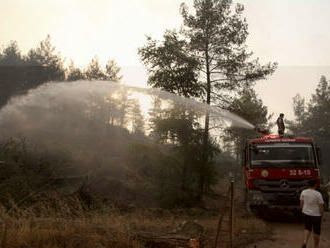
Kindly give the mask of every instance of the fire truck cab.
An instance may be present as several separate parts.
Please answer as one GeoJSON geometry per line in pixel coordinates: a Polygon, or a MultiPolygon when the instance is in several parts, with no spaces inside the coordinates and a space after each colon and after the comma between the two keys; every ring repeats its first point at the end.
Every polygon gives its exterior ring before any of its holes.
{"type": "Polygon", "coordinates": [[[311,138],[296,138],[274,135],[265,135],[255,139],[251,139],[247,141],[244,151],[243,161],[244,179],[246,187],[246,199],[247,207],[252,210],[256,210],[266,207],[268,208],[293,209],[299,210],[299,199],[301,191],[306,188],[310,179],[316,179],[320,185],[320,173],[319,168],[320,162],[320,150],[314,144],[311,138]]]}

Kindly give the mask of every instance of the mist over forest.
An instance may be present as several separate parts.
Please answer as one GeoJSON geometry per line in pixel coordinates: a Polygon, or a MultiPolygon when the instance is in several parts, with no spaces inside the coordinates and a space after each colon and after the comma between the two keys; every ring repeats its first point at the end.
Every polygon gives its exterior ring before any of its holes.
{"type": "MultiPolygon", "coordinates": [[[[209,143],[211,154],[199,156],[209,159],[204,169],[211,175],[215,170],[213,165],[231,157],[232,164],[239,163],[240,152],[247,137],[253,136],[253,132],[231,128],[223,124],[210,122],[210,116],[191,111],[175,104],[165,110],[161,109],[159,99],[153,98],[153,109],[149,110],[149,117],[143,116],[138,99],[130,99],[128,92],[120,92],[119,96],[113,97],[116,91],[114,84],[119,84],[122,77],[116,62],[110,58],[103,69],[96,55],[84,69],[75,67],[73,59],[65,68],[64,60],[51,42],[51,37],[47,36],[36,48],[31,48],[26,54],[22,54],[17,42],[13,41],[3,47],[0,54],[1,93],[0,98],[2,135],[4,139],[21,137],[44,148],[52,149],[51,144],[61,150],[72,153],[79,153],[78,146],[85,146],[81,139],[88,139],[93,146],[82,149],[84,156],[76,161],[88,167],[112,154],[101,142],[97,142],[104,135],[103,139],[117,144],[124,143],[131,144],[127,140],[143,140],[143,144],[153,142],[167,146],[172,146],[182,149],[181,154],[175,154],[182,164],[182,186],[184,190],[187,176],[188,166],[185,156],[200,145],[209,143]],[[105,138],[113,127],[119,130],[129,138],[118,141],[113,137],[105,138]],[[213,124],[219,129],[214,137],[207,135],[213,124]],[[95,81],[108,81],[109,89],[105,90],[95,81]],[[81,80],[91,81],[92,89],[82,85],[81,80]],[[102,147],[108,155],[100,155],[98,146],[102,147]],[[183,133],[182,127],[190,131],[189,135],[183,133]],[[69,137],[75,133],[76,138],[69,137]],[[104,90],[104,96],[99,92],[104,90]],[[206,118],[204,124],[201,118],[206,118]],[[15,110],[10,110],[15,105],[15,110]],[[15,111],[15,115],[9,116],[15,111]]],[[[202,24],[190,22],[188,8],[182,7],[182,15],[186,22],[186,29],[194,32],[187,34],[167,30],[161,42],[148,37],[146,45],[140,48],[138,52],[148,71],[148,84],[155,87],[183,97],[189,97],[231,111],[255,126],[272,127],[271,115],[254,89],[255,81],[265,78],[276,70],[276,63],[261,65],[245,52],[246,48],[242,45],[247,36],[245,32],[248,24],[239,18],[244,9],[241,5],[237,5],[236,14],[231,16],[232,20],[241,24],[233,32],[233,40],[211,48],[209,52],[220,61],[225,59],[220,53],[224,51],[221,46],[228,46],[229,66],[211,62],[208,66],[215,66],[208,72],[200,67],[205,61],[189,55],[189,51],[199,52],[198,42],[193,49],[189,43],[196,42],[198,35],[197,26],[202,24]],[[238,52],[234,51],[239,47],[243,49],[238,52]],[[200,80],[206,80],[205,86],[200,80]],[[207,75],[213,77],[212,82],[207,75]]],[[[328,80],[320,75],[320,81],[310,101],[306,102],[299,94],[293,99],[292,106],[295,116],[295,120],[287,120],[289,130],[295,134],[312,137],[324,150],[328,149],[326,112],[329,90],[328,80]]],[[[204,179],[212,181],[216,179],[201,177],[199,197],[212,183],[204,183],[204,179]]],[[[226,170],[217,170],[215,174],[226,175],[228,170],[238,172],[239,168],[231,168],[227,166],[226,170]]],[[[209,42],[219,42],[220,37],[208,38],[209,42]]],[[[127,147],[118,150],[126,151],[127,147]]],[[[326,166],[323,171],[329,172],[326,166]]],[[[76,154],[72,158],[80,157],[76,154]]]]}
{"type": "MultiPolygon", "coordinates": [[[[278,69],[277,61],[261,63],[246,44],[248,33],[248,22],[243,18],[244,6],[227,1],[204,1],[195,1],[194,12],[185,3],[179,8],[183,21],[182,30],[166,30],[160,40],[147,35],[143,46],[136,51],[148,75],[147,84],[153,89],[149,90],[126,86],[122,82],[121,68],[110,56],[105,66],[101,65],[96,55],[85,68],[76,67],[73,59],[66,67],[65,60],[53,44],[49,35],[36,46],[23,55],[16,41],[1,45],[0,54],[0,178],[0,208],[16,216],[25,215],[19,209],[32,212],[36,215],[52,216],[53,211],[60,216],[78,215],[79,211],[91,211],[111,205],[119,209],[144,208],[161,208],[166,209],[204,207],[207,200],[217,196],[216,188],[231,177],[239,180],[242,176],[242,155],[246,140],[256,136],[254,127],[273,129],[275,116],[256,92],[256,82],[267,82],[278,69]]],[[[330,169],[326,161],[330,161],[330,154],[326,152],[330,147],[330,82],[324,75],[320,75],[315,89],[309,89],[312,98],[307,99],[298,93],[292,100],[294,119],[285,119],[286,132],[295,136],[312,138],[323,152],[321,170],[324,181],[330,177],[330,169]]]]}
{"type": "MultiPolygon", "coordinates": [[[[48,151],[60,151],[66,154],[73,163],[68,169],[72,175],[97,174],[128,183],[125,179],[129,162],[126,158],[134,156],[134,152],[127,155],[129,151],[143,147],[143,154],[135,154],[146,158],[151,155],[148,147],[175,160],[175,171],[167,177],[179,177],[172,191],[182,190],[169,205],[182,201],[181,197],[187,197],[195,200],[208,191],[220,176],[227,176],[229,172],[239,174],[240,155],[246,139],[254,135],[253,131],[228,126],[221,118],[209,116],[193,109],[167,102],[167,108],[163,108],[162,100],[156,97],[149,101],[149,108],[142,113],[139,100],[130,93],[118,89],[122,76],[116,62],[110,58],[103,69],[96,57],[92,58],[86,68],[75,67],[73,59],[66,68],[60,53],[51,43],[51,37],[47,36],[36,48],[32,48],[23,55],[17,42],[13,41],[3,47],[0,54],[1,93],[0,97],[1,109],[1,133],[4,144],[9,140],[19,146],[23,139],[29,143],[48,151]],[[209,155],[195,153],[197,157],[186,156],[194,150],[204,150],[207,143],[209,155]],[[212,128],[216,128],[216,132],[206,136],[212,128]],[[201,171],[205,170],[206,175],[200,176],[201,171]],[[121,180],[114,171],[123,176],[121,180]],[[207,158],[208,163],[201,162],[207,158]],[[190,192],[198,192],[192,196],[190,192]],[[74,163],[79,164],[75,169],[74,163]]],[[[254,126],[273,128],[273,114],[269,112],[263,101],[256,93],[254,87],[256,80],[264,79],[276,69],[276,64],[259,65],[256,59],[244,64],[244,60],[250,60],[244,49],[238,54],[231,52],[230,67],[213,64],[220,71],[210,71],[210,75],[214,75],[212,90],[210,83],[205,89],[202,81],[204,72],[199,66],[200,62],[186,51],[190,46],[181,34],[171,31],[166,31],[162,41],[157,41],[148,36],[146,46],[140,48],[138,52],[148,71],[148,84],[177,95],[195,99],[229,111],[243,118],[254,126]]],[[[306,102],[299,94],[293,99],[292,106],[295,116],[295,120],[287,120],[288,129],[296,135],[312,137],[325,151],[328,147],[325,111],[327,107],[329,90],[328,80],[320,75],[321,79],[310,101],[306,102]]],[[[151,169],[147,158],[145,161],[132,170],[137,174],[144,170],[149,171],[151,177],[156,177],[150,186],[161,181],[156,175],[163,169],[172,170],[166,165],[162,165],[161,161],[153,161],[151,169]]],[[[244,35],[228,44],[228,49],[235,49],[245,38],[243,21],[241,26],[235,31],[237,35],[244,35]]],[[[163,199],[165,193],[160,188],[153,193],[163,199]]],[[[210,52],[223,59],[213,47],[210,52]]],[[[188,18],[188,12],[183,8],[182,17],[188,18]]],[[[187,28],[193,30],[197,24],[188,24],[187,28]]],[[[194,43],[194,32],[188,38],[194,43]]],[[[242,22],[237,13],[236,21],[242,22]]],[[[330,172],[325,165],[324,173],[330,172]]],[[[238,7],[238,13],[244,9],[238,7]]]]}

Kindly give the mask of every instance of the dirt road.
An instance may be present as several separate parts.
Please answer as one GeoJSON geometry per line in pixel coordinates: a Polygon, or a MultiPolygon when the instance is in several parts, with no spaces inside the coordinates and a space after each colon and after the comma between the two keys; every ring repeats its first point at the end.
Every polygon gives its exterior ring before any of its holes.
{"type": "MultiPolygon", "coordinates": [[[[302,240],[303,234],[303,223],[289,223],[267,222],[273,229],[273,235],[270,236],[268,240],[263,241],[247,246],[247,248],[255,248],[253,247],[262,248],[292,248],[297,247],[297,248],[301,247],[302,240]]],[[[320,244],[320,248],[330,248],[330,212],[326,212],[323,220],[321,238],[320,244]]],[[[314,247],[311,239],[307,247],[314,247]]]]}

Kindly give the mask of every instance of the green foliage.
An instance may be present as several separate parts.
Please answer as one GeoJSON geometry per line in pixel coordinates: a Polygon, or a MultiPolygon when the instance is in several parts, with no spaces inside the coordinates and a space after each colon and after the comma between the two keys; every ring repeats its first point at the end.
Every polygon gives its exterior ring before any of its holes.
{"type": "Polygon", "coordinates": [[[128,129],[133,133],[138,134],[144,134],[145,128],[145,121],[143,116],[141,112],[141,108],[139,103],[136,99],[132,99],[129,93],[125,91],[114,91],[110,96],[105,97],[104,101],[98,102],[96,101],[100,101],[99,97],[96,98],[91,105],[94,110],[90,110],[89,112],[94,115],[101,111],[98,116],[106,117],[105,123],[108,123],[113,126],[117,126],[124,127],[128,129]]]}
{"type": "MultiPolygon", "coordinates": [[[[273,115],[268,116],[268,111],[266,106],[264,106],[262,101],[256,94],[254,90],[251,88],[242,91],[240,97],[240,98],[234,100],[228,109],[230,112],[234,113],[253,124],[254,126],[262,128],[271,128],[269,121],[273,115]]],[[[227,144],[226,145],[227,150],[231,150],[233,154],[235,154],[238,160],[245,143],[247,139],[255,136],[255,131],[241,128],[231,127],[225,130],[225,135],[224,140],[227,144]]]]}
{"type": "Polygon", "coordinates": [[[51,39],[49,35],[48,35],[45,40],[44,40],[40,42],[38,47],[29,51],[27,56],[26,59],[27,63],[31,65],[44,66],[48,68],[48,80],[51,81],[60,81],[64,79],[65,77],[65,71],[63,67],[63,61],[59,53],[55,53],[56,48],[51,44],[51,39]]]}
{"type": "Polygon", "coordinates": [[[131,111],[131,117],[130,117],[132,124],[132,128],[131,128],[133,133],[138,134],[144,134],[144,126],[145,124],[143,114],[142,116],[140,105],[137,103],[135,103],[132,108],[131,111]]]}
{"type": "Polygon", "coordinates": [[[122,76],[119,76],[120,68],[121,67],[118,67],[116,62],[113,60],[109,60],[106,65],[106,79],[113,82],[119,82],[122,78],[122,76]]]}
{"type": "Polygon", "coordinates": [[[231,112],[236,114],[256,126],[265,127],[269,118],[267,115],[268,111],[266,106],[264,105],[263,104],[262,100],[258,97],[256,93],[252,88],[247,88],[249,89],[245,89],[240,93],[240,97],[234,100],[228,109],[231,112]]]}
{"type": "Polygon", "coordinates": [[[295,117],[296,115],[296,120],[300,123],[304,120],[305,116],[304,117],[305,111],[305,99],[303,98],[298,94],[293,99],[294,111],[295,117]]]}
{"type": "Polygon", "coordinates": [[[0,107],[6,104],[11,97],[14,96],[26,93],[30,89],[34,88],[50,80],[56,81],[64,79],[63,61],[59,54],[55,54],[55,48],[51,44],[49,35],[45,40],[40,42],[38,47],[29,51],[27,56],[23,56],[20,51],[16,42],[12,42],[0,52],[0,107]]]}
{"type": "MultiPolygon", "coordinates": [[[[158,42],[147,36],[147,44],[139,50],[140,57],[146,66],[150,75],[148,83],[151,85],[182,96],[199,98],[208,105],[217,105],[223,108],[227,108],[233,104],[236,97],[240,96],[242,89],[251,87],[256,80],[264,79],[276,69],[277,63],[269,63],[265,65],[261,65],[258,60],[252,58],[253,53],[249,52],[245,43],[248,35],[248,25],[243,16],[244,7],[240,4],[233,5],[232,0],[194,0],[194,12],[189,12],[187,5],[182,3],[180,11],[184,21],[180,32],[172,31],[165,31],[163,42],[158,42]]],[[[212,160],[208,151],[211,142],[209,134],[210,122],[209,114],[205,112],[205,122],[203,136],[202,160],[206,168],[212,160]]],[[[200,195],[204,192],[207,178],[201,172],[199,181],[200,185],[200,195]]]]}
{"type": "Polygon", "coordinates": [[[84,74],[80,69],[75,67],[74,65],[74,61],[73,63],[72,59],[68,69],[67,81],[75,81],[82,80],[86,79],[84,74]]]}
{"type": "Polygon", "coordinates": [[[119,76],[120,68],[119,68],[114,60],[109,60],[106,65],[106,69],[104,72],[103,70],[100,66],[97,56],[95,56],[88,65],[84,73],[84,76],[89,80],[108,80],[114,82],[119,82],[123,76],[119,76]]]}
{"type": "Polygon", "coordinates": [[[197,71],[198,61],[189,55],[188,44],[185,40],[179,38],[179,35],[173,31],[166,31],[163,37],[164,41],[160,43],[150,37],[147,37],[147,44],[143,47],[139,49],[139,53],[144,64],[148,67],[148,71],[150,75],[148,79],[148,84],[154,87],[162,89],[166,91],[187,97],[193,96],[198,97],[204,92],[198,81],[198,76],[197,71]]]}
{"type": "Polygon", "coordinates": [[[21,54],[21,52],[16,41],[11,41],[8,46],[4,48],[2,52],[0,52],[0,65],[8,65],[6,66],[13,65],[23,65],[26,63],[24,59],[21,54]]]}
{"type": "Polygon", "coordinates": [[[232,0],[194,0],[194,14],[190,14],[186,5],[182,4],[181,9],[181,13],[184,20],[184,33],[188,40],[193,57],[197,58],[199,62],[201,71],[205,75],[206,81],[205,89],[206,93],[206,101],[208,104],[212,101],[217,101],[223,105],[228,101],[228,95],[226,91],[232,95],[233,91],[239,90],[243,87],[249,86],[255,81],[264,78],[275,70],[276,64],[269,64],[262,66],[259,64],[258,59],[251,60],[252,52],[247,52],[247,48],[245,44],[248,34],[246,20],[241,17],[245,7],[237,3],[233,12],[232,0]]]}
{"type": "Polygon", "coordinates": [[[56,48],[52,45],[50,36],[48,35],[45,40],[41,41],[37,47],[29,50],[27,55],[22,55],[20,50],[16,41],[12,41],[4,48],[0,52],[0,107],[6,104],[12,96],[20,95],[25,93],[30,89],[32,89],[48,81],[61,81],[65,79],[69,81],[86,80],[84,79],[95,80],[109,80],[115,82],[119,82],[123,76],[119,76],[120,69],[114,60],[109,60],[106,66],[105,73],[100,67],[97,57],[93,58],[85,71],[75,67],[72,59],[67,71],[63,65],[64,61],[61,56],[60,53],[56,52],[56,48]],[[66,78],[65,77],[65,73],[67,73],[66,78]]]}
{"type": "Polygon", "coordinates": [[[106,80],[106,76],[105,74],[100,67],[99,62],[97,57],[95,56],[88,65],[86,70],[85,73],[87,79],[90,80],[106,80]]]}
{"type": "Polygon", "coordinates": [[[246,86],[251,86],[254,81],[264,78],[275,70],[277,64],[271,63],[261,66],[257,59],[251,60],[252,53],[248,52],[245,44],[248,34],[246,21],[241,17],[244,10],[243,5],[237,4],[234,12],[232,6],[232,1],[228,0],[194,0],[194,13],[190,14],[186,5],[181,4],[181,13],[184,23],[181,34],[174,31],[166,31],[164,35],[164,40],[159,46],[157,41],[147,38],[147,44],[138,50],[143,62],[148,66],[148,70],[150,74],[149,82],[152,86],[161,88],[171,92],[186,96],[199,96],[204,95],[206,103],[210,104],[211,101],[217,101],[222,104],[228,102],[228,92],[232,93],[246,86]],[[198,79],[204,76],[204,81],[199,82],[198,79]]]}
{"type": "Polygon", "coordinates": [[[307,114],[305,100],[306,99],[302,98],[298,93],[293,99],[293,108],[295,117],[295,121],[287,120],[286,121],[288,129],[289,130],[294,134],[297,135],[304,135],[304,129],[303,124],[305,121],[307,116],[305,115],[307,114]]]}
{"type": "Polygon", "coordinates": [[[55,153],[41,152],[34,148],[23,139],[11,139],[0,142],[0,173],[1,177],[0,188],[0,201],[2,205],[8,208],[11,208],[17,205],[25,205],[31,202],[30,196],[41,190],[47,190],[51,184],[55,182],[56,177],[61,174],[63,169],[69,169],[67,167],[70,162],[69,158],[63,153],[55,153]]]}
{"type": "MultiPolygon", "coordinates": [[[[127,144],[134,141],[147,142],[147,139],[144,134],[144,121],[137,102],[129,98],[129,94],[125,91],[108,91],[98,90],[98,85],[94,86],[94,90],[82,90],[78,86],[79,92],[79,96],[72,101],[72,94],[76,92],[77,88],[73,88],[68,84],[62,82],[59,88],[64,89],[66,87],[73,92],[62,91],[63,93],[50,100],[50,96],[52,96],[56,87],[46,87],[42,88],[43,94],[35,96],[30,96],[31,102],[17,106],[13,105],[16,110],[3,118],[0,124],[0,136],[15,136],[19,133],[24,133],[24,135],[29,141],[40,145],[43,149],[47,149],[53,151],[59,149],[69,151],[72,164],[77,165],[68,174],[69,177],[73,175],[84,175],[91,172],[94,176],[96,173],[99,180],[101,177],[114,178],[123,182],[126,180],[123,176],[125,172],[124,162],[127,149],[127,144]]],[[[85,82],[80,85],[86,86],[85,82]]]]}
{"type": "MultiPolygon", "coordinates": [[[[328,127],[330,126],[330,86],[328,81],[325,76],[321,76],[321,77],[314,94],[312,96],[311,100],[305,106],[305,99],[298,95],[293,99],[294,103],[294,111],[296,118],[296,120],[289,123],[288,127],[295,135],[299,135],[313,138],[316,143],[321,147],[324,156],[323,161],[329,161],[330,157],[329,153],[325,152],[330,148],[330,131],[328,127]]],[[[323,171],[330,175],[330,170],[326,162],[322,166],[323,171]]]]}
{"type": "Polygon", "coordinates": [[[177,105],[164,111],[157,117],[153,118],[154,133],[157,134],[159,142],[171,146],[170,153],[178,159],[182,172],[180,175],[181,185],[181,190],[186,193],[190,192],[194,192],[194,194],[190,194],[191,199],[195,200],[203,193],[211,188],[217,181],[217,174],[214,168],[215,163],[214,160],[215,155],[219,152],[219,149],[215,142],[210,139],[208,144],[206,144],[207,149],[205,151],[204,134],[204,130],[200,126],[198,121],[199,115],[193,111],[189,110],[182,106],[177,105]],[[204,188],[200,189],[201,181],[201,174],[204,181],[204,188]],[[205,163],[205,154],[209,158],[207,163],[205,163]]]}
{"type": "Polygon", "coordinates": [[[162,207],[170,208],[178,206],[183,207],[189,207],[196,203],[196,199],[198,192],[198,187],[196,175],[192,170],[191,167],[186,176],[186,188],[182,187],[183,168],[181,158],[176,156],[173,152],[169,152],[161,151],[159,147],[155,146],[140,144],[131,144],[131,146],[127,157],[130,170],[131,168],[129,178],[135,178],[134,183],[133,181],[134,187],[148,194],[157,199],[157,200],[162,207]]]}

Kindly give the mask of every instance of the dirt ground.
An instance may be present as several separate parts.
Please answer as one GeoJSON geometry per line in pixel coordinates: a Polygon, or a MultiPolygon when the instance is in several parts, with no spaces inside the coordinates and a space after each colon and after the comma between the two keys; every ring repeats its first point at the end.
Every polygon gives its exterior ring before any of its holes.
{"type": "MultiPolygon", "coordinates": [[[[270,225],[273,230],[273,234],[269,238],[269,239],[252,244],[246,247],[249,248],[270,248],[268,247],[275,248],[288,248],[301,247],[303,235],[303,223],[299,223],[298,221],[290,222],[280,222],[268,221],[268,225],[270,225]]],[[[325,212],[324,218],[323,220],[321,233],[320,248],[330,248],[330,212],[325,212]]],[[[313,242],[311,238],[307,247],[313,248],[313,242]]]]}

